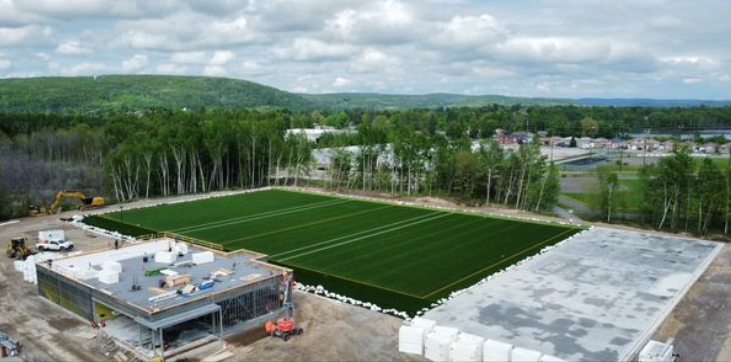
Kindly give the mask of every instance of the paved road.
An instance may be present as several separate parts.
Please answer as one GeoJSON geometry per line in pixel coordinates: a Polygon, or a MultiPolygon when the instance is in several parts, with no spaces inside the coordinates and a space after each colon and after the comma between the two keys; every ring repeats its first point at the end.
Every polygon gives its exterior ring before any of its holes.
{"type": "Polygon", "coordinates": [[[567,221],[574,223],[584,223],[584,221],[572,212],[569,211],[563,208],[558,206],[554,206],[553,211],[561,218],[567,221]]]}
{"type": "Polygon", "coordinates": [[[589,214],[593,213],[585,204],[578,202],[574,200],[561,195],[560,197],[559,195],[559,202],[564,205],[569,207],[569,208],[575,212],[577,212],[585,214],[589,214]]]}

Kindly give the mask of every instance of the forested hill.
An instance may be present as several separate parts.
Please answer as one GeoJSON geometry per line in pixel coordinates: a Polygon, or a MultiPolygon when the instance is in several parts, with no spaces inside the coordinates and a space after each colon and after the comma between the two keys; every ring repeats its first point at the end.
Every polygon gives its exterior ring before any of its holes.
{"type": "Polygon", "coordinates": [[[450,94],[410,95],[394,95],[359,93],[323,94],[296,94],[244,80],[208,77],[150,75],[109,75],[95,77],[52,77],[0,80],[0,112],[11,113],[69,113],[126,112],[159,107],[175,109],[185,108],[195,110],[218,108],[285,108],[293,110],[334,110],[353,109],[376,110],[476,106],[496,104],[510,105],[515,104],[544,105],[569,104],[573,101],[493,96],[470,96],[450,94]]]}
{"type": "Polygon", "coordinates": [[[524,98],[492,95],[474,96],[452,94],[400,95],[363,93],[295,94],[249,81],[224,78],[156,75],[109,75],[94,77],[49,77],[0,80],[0,113],[48,113],[85,114],[115,112],[132,112],[156,107],[195,110],[222,108],[232,109],[253,108],[284,108],[296,111],[307,110],[339,110],[356,109],[378,111],[382,110],[451,107],[478,107],[496,104],[503,105],[514,105],[519,104],[533,106],[571,105],[634,107],[692,107],[704,105],[709,107],[730,106],[731,102],[707,101],[681,101],[638,99],[577,99],[524,98]]]}
{"type": "Polygon", "coordinates": [[[233,108],[276,107],[298,109],[307,108],[309,102],[297,95],[249,81],[209,77],[171,76],[155,75],[111,75],[94,77],[52,77],[0,80],[0,112],[13,113],[87,113],[112,111],[121,112],[161,107],[174,109],[233,108]]]}
{"type": "Polygon", "coordinates": [[[440,93],[421,95],[401,95],[366,93],[335,93],[331,94],[300,94],[306,99],[315,103],[324,109],[364,109],[377,110],[452,107],[480,107],[494,104],[505,105],[513,105],[517,104],[528,105],[540,105],[544,106],[578,104],[572,100],[565,99],[531,98],[511,97],[495,95],[485,95],[475,96],[440,93]]]}

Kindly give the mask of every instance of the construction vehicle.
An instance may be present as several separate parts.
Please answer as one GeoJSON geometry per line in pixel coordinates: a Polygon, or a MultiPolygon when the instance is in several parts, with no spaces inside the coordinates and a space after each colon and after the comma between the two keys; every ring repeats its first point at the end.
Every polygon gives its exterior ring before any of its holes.
{"type": "Polygon", "coordinates": [[[287,341],[292,337],[290,336],[302,335],[305,331],[301,328],[297,327],[293,318],[282,318],[275,323],[269,320],[265,325],[265,329],[267,333],[273,337],[281,338],[282,340],[287,341]]]}
{"type": "Polygon", "coordinates": [[[22,353],[23,347],[21,343],[15,340],[10,336],[1,332],[0,333],[0,357],[4,358],[8,357],[12,357],[20,355],[22,353]]]}
{"type": "Polygon", "coordinates": [[[264,326],[267,334],[273,337],[281,338],[284,341],[288,341],[293,336],[298,336],[303,334],[304,330],[296,325],[294,317],[294,305],[291,291],[293,286],[294,280],[292,274],[285,274],[282,278],[282,283],[279,284],[282,286],[282,306],[287,310],[287,316],[278,320],[276,323],[273,321],[267,321],[264,326]]]}
{"type": "Polygon", "coordinates": [[[26,238],[22,237],[16,237],[11,239],[8,243],[6,253],[9,258],[20,260],[24,260],[34,253],[26,245],[26,238]]]}
{"type": "Polygon", "coordinates": [[[45,203],[38,206],[34,206],[30,208],[30,215],[35,216],[43,214],[47,214],[49,215],[57,213],[63,201],[67,199],[73,199],[81,201],[82,205],[78,209],[83,210],[90,208],[100,207],[105,205],[105,199],[102,197],[86,197],[84,193],[79,191],[62,191],[57,193],[54,201],[49,208],[45,203]]]}

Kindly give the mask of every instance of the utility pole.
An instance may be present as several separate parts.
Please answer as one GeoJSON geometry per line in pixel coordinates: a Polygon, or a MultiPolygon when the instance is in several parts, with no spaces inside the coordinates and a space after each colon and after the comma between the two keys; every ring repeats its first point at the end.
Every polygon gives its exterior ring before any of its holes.
{"type": "Polygon", "coordinates": [[[623,167],[623,157],[624,141],[620,135],[619,141],[620,141],[619,146],[620,158],[619,171],[621,174],[623,167]]]}
{"type": "Polygon", "coordinates": [[[646,161],[647,145],[647,136],[649,133],[649,129],[645,129],[645,131],[643,134],[643,167],[647,166],[646,165],[646,161]]]}
{"type": "Polygon", "coordinates": [[[550,131],[549,130],[549,134],[550,152],[550,162],[553,163],[553,157],[554,141],[552,136],[551,135],[550,131]]]}

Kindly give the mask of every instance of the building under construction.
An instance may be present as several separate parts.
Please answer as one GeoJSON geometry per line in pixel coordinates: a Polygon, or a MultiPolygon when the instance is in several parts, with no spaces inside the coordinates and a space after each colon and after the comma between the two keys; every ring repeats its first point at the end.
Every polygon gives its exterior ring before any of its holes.
{"type": "Polygon", "coordinates": [[[37,281],[40,295],[89,321],[92,326],[103,326],[104,330],[119,343],[144,358],[171,357],[201,345],[217,341],[228,335],[256,328],[262,328],[267,320],[276,319],[292,313],[292,279],[290,270],[260,261],[261,255],[245,251],[226,253],[168,239],[160,239],[117,249],[72,256],[37,265],[37,281]]]}

